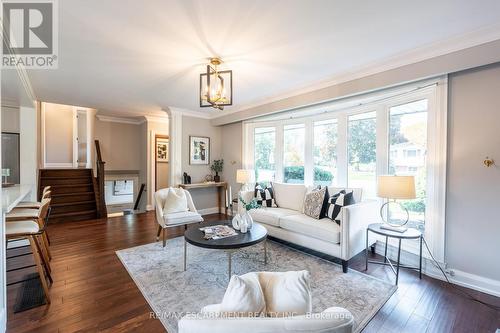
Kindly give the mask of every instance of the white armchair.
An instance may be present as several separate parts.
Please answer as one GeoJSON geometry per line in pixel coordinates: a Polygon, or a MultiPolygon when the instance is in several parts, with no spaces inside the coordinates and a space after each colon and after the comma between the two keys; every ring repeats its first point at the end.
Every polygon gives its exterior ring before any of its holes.
{"type": "MultiPolygon", "coordinates": [[[[212,304],[204,307],[200,313],[189,313],[178,322],[179,333],[232,333],[236,332],[241,333],[301,333],[305,332],[312,333],[352,333],[353,318],[351,313],[346,309],[338,307],[331,307],[319,313],[307,313],[302,315],[288,316],[275,316],[267,317],[263,316],[243,317],[235,317],[219,311],[223,304],[212,304]]],[[[300,291],[296,294],[289,282],[285,280],[285,287],[276,283],[276,277],[287,273],[267,272],[260,272],[256,273],[248,273],[242,276],[257,275],[268,308],[272,304],[281,303],[287,306],[291,300],[300,299],[300,291]],[[283,294],[283,289],[291,290],[292,295],[283,294]]],[[[310,298],[310,289],[306,296],[310,298]]]]}
{"type": "Polygon", "coordinates": [[[165,213],[163,208],[164,208],[167,197],[171,188],[165,188],[157,191],[154,196],[155,200],[156,220],[158,224],[157,240],[159,241],[160,233],[162,233],[163,248],[166,246],[166,228],[181,226],[183,225],[187,228],[187,224],[203,222],[203,218],[197,211],[195,207],[191,196],[189,192],[183,189],[174,189],[178,191],[183,191],[186,197],[187,203],[187,211],[182,211],[170,213],[165,213]]]}

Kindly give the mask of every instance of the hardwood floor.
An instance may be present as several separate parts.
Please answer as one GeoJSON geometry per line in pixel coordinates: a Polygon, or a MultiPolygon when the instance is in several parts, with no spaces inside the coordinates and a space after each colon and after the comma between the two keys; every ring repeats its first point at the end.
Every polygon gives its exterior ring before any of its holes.
{"type": "MultiPolygon", "coordinates": [[[[53,224],[49,226],[53,259],[51,263],[54,282],[50,291],[52,303],[49,307],[45,306],[14,314],[13,307],[20,283],[8,287],[8,332],[147,332],[166,332],[160,321],[150,317],[151,309],[117,257],[114,251],[155,241],[156,229],[154,214],[150,213],[82,222],[53,224]]],[[[402,270],[399,288],[362,332],[493,332],[500,327],[500,313],[468,299],[441,281],[426,277],[419,281],[417,273],[402,270]]],[[[387,267],[371,264],[367,274],[393,282],[394,277],[387,267]]],[[[350,261],[350,268],[364,271],[364,257],[361,253],[350,261]]],[[[500,305],[500,299],[479,292],[469,291],[484,301],[500,305]]],[[[8,268],[23,266],[31,256],[27,256],[8,260],[8,268]]],[[[8,273],[8,283],[18,280],[32,268],[8,273]]],[[[215,214],[204,217],[206,221],[214,221],[223,216],[215,214]]],[[[183,234],[183,227],[171,232],[169,238],[183,234]]],[[[14,255],[25,250],[8,250],[8,256],[14,255]]]]}

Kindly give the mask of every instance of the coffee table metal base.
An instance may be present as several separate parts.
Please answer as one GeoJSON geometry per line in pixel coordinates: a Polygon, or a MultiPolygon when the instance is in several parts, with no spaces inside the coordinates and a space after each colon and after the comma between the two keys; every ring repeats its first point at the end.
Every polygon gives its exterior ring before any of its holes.
{"type": "MultiPolygon", "coordinates": [[[[239,249],[226,249],[228,250],[223,250],[227,253],[228,257],[228,280],[230,280],[232,272],[232,253],[237,251],[239,249]]],[[[184,264],[183,268],[185,272],[187,269],[187,242],[185,238],[184,239],[184,264]]],[[[264,248],[264,264],[267,265],[267,240],[266,238],[263,242],[264,248]]]]}

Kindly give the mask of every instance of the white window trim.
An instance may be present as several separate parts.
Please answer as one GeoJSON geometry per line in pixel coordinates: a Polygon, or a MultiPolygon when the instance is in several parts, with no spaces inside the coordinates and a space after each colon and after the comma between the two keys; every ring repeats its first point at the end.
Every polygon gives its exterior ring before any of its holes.
{"type": "MultiPolygon", "coordinates": [[[[377,175],[387,174],[389,161],[388,131],[390,107],[410,102],[413,100],[428,99],[428,132],[426,222],[425,237],[437,261],[444,262],[445,230],[446,168],[447,126],[447,99],[448,83],[447,76],[444,76],[377,92],[365,94],[327,103],[320,106],[316,105],[286,112],[280,114],[243,122],[243,167],[250,169],[254,168],[254,155],[253,134],[256,127],[276,127],[276,145],[275,156],[276,172],[275,181],[279,182],[283,181],[283,126],[296,123],[304,123],[306,128],[305,141],[305,175],[304,184],[313,185],[313,169],[314,165],[312,149],[314,136],[313,129],[314,121],[336,118],[338,126],[338,149],[337,156],[338,172],[337,186],[348,187],[348,157],[347,146],[348,116],[355,114],[376,111],[377,115],[377,158],[376,171],[377,175]]],[[[405,250],[418,254],[418,242],[408,242],[405,246],[405,250]]]]}

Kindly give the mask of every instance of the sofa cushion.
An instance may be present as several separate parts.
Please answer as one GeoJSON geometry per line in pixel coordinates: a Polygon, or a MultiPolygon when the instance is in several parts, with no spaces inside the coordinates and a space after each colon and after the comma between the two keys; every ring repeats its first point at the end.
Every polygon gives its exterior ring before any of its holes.
{"type": "Polygon", "coordinates": [[[279,221],[281,217],[300,214],[300,213],[294,210],[282,208],[262,208],[258,209],[254,209],[249,211],[249,213],[255,222],[263,223],[278,227],[280,226],[279,221]]]}
{"type": "Polygon", "coordinates": [[[261,288],[258,276],[256,273],[248,273],[241,276],[233,275],[230,280],[219,309],[221,312],[231,316],[258,316],[266,310],[266,304],[263,292],[261,288]]]}
{"type": "Polygon", "coordinates": [[[257,183],[255,187],[254,194],[258,204],[263,206],[264,207],[277,207],[276,203],[275,202],[273,190],[272,186],[261,186],[261,185],[257,183]]]}
{"type": "Polygon", "coordinates": [[[278,207],[291,209],[299,212],[303,212],[303,207],[305,195],[307,189],[305,185],[299,184],[273,183],[274,195],[278,207]]]}
{"type": "Polygon", "coordinates": [[[303,214],[298,215],[288,216],[280,218],[280,227],[284,229],[299,233],[318,239],[336,244],[340,244],[340,226],[334,222],[333,224],[331,219],[325,218],[318,220],[303,214]]]}
{"type": "Polygon", "coordinates": [[[355,203],[358,203],[362,201],[362,188],[345,188],[333,187],[329,186],[328,188],[328,192],[332,195],[341,191],[344,190],[348,193],[348,192],[352,192],[353,194],[353,198],[355,203]]]}
{"type": "Polygon", "coordinates": [[[320,219],[322,217],[321,214],[323,211],[323,207],[325,203],[325,197],[327,193],[327,188],[325,187],[321,189],[315,189],[309,192],[305,195],[304,206],[304,214],[308,216],[312,217],[316,219],[320,219]]]}
{"type": "Polygon", "coordinates": [[[179,212],[167,214],[164,214],[163,217],[165,225],[169,225],[184,224],[202,222],[203,220],[202,216],[199,213],[190,211],[185,211],[187,212],[179,212]]]}
{"type": "Polygon", "coordinates": [[[328,201],[327,216],[334,221],[340,226],[340,216],[341,208],[355,203],[353,196],[353,192],[346,192],[344,189],[339,192],[334,194],[330,197],[328,201]]]}
{"type": "Polygon", "coordinates": [[[179,189],[175,188],[170,188],[168,193],[165,199],[163,210],[164,214],[167,214],[180,212],[184,212],[188,211],[187,198],[184,190],[180,188],[179,189]]]}
{"type": "Polygon", "coordinates": [[[303,315],[312,311],[312,304],[310,280],[310,276],[309,271],[302,271],[274,272],[259,272],[259,278],[260,284],[264,295],[266,304],[266,315],[272,317],[276,317],[296,315],[303,315]]]}

